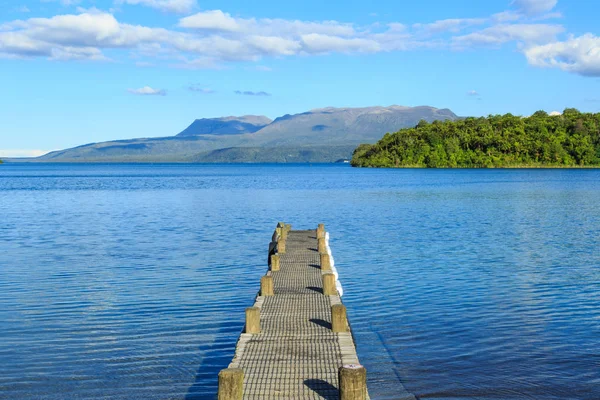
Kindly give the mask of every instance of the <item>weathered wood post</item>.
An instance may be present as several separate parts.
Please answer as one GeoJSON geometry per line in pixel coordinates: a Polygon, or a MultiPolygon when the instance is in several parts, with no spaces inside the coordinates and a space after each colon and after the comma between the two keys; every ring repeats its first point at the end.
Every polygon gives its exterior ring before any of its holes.
{"type": "Polygon", "coordinates": [[[228,368],[220,371],[218,377],[218,400],[242,400],[243,394],[243,384],[244,374],[242,369],[236,368],[228,368]]]}
{"type": "Polygon", "coordinates": [[[332,271],[330,257],[328,253],[320,253],[320,264],[321,270],[326,271],[332,271]]]}
{"type": "Polygon", "coordinates": [[[278,222],[276,230],[278,230],[281,239],[286,240],[288,231],[286,229],[286,224],[283,222],[278,222]]]}
{"type": "Polygon", "coordinates": [[[326,295],[337,295],[337,290],[335,282],[336,279],[334,274],[329,272],[328,273],[324,273],[322,276],[323,286],[323,294],[326,295]]]}
{"type": "Polygon", "coordinates": [[[284,239],[280,239],[277,246],[277,253],[280,254],[285,254],[286,252],[286,240],[284,239]]]}
{"type": "Polygon", "coordinates": [[[282,235],[282,228],[278,227],[275,229],[274,240],[272,241],[277,241],[281,239],[282,235]]]}
{"type": "Polygon", "coordinates": [[[285,229],[287,232],[291,231],[292,227],[291,224],[285,224],[285,229]]]}
{"type": "Polygon", "coordinates": [[[318,239],[318,252],[322,254],[323,253],[327,253],[326,242],[324,237],[318,239]]]}
{"type": "Polygon", "coordinates": [[[271,271],[279,271],[280,269],[280,256],[276,254],[272,254],[271,257],[271,271]]]}
{"type": "Polygon", "coordinates": [[[269,275],[266,275],[261,278],[261,296],[273,296],[274,294],[274,284],[273,277],[269,275]]]}
{"type": "Polygon", "coordinates": [[[323,237],[325,237],[325,229],[324,224],[320,223],[319,225],[318,223],[317,234],[317,239],[323,237]]]}
{"type": "Polygon", "coordinates": [[[339,396],[340,400],[366,400],[366,370],[362,365],[354,364],[348,364],[341,366],[338,372],[339,378],[339,396]]]}
{"type": "Polygon", "coordinates": [[[246,328],[245,333],[253,334],[257,334],[261,332],[260,317],[260,307],[250,307],[246,309],[246,328]]]}
{"type": "Polygon", "coordinates": [[[332,320],[332,331],[337,333],[340,332],[348,332],[348,326],[346,308],[343,304],[336,304],[331,306],[332,320]]]}

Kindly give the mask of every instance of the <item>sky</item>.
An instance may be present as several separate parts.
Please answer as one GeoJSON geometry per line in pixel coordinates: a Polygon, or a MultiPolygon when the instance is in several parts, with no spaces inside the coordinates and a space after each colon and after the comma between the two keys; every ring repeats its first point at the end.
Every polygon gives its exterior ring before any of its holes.
{"type": "Polygon", "coordinates": [[[448,108],[463,117],[510,113],[527,116],[538,110],[559,111],[571,106],[587,112],[600,112],[600,2],[596,0],[394,0],[372,1],[305,0],[298,2],[263,0],[0,0],[0,157],[34,155],[93,142],[140,137],[172,136],[185,129],[194,119],[233,115],[265,115],[271,118],[329,106],[344,107],[403,105],[448,108]]]}

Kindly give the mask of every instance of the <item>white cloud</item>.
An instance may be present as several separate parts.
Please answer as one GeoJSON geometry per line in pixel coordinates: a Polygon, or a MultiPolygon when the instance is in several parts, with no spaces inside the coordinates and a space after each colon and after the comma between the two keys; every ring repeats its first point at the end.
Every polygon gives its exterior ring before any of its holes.
{"type": "Polygon", "coordinates": [[[79,4],[83,0],[41,0],[41,2],[46,3],[54,2],[58,2],[62,5],[67,7],[79,4]]]}
{"type": "Polygon", "coordinates": [[[233,92],[238,95],[253,96],[263,97],[267,97],[271,96],[271,94],[264,91],[256,91],[258,92],[250,91],[243,91],[237,90],[233,92]]]}
{"type": "MultiPolygon", "coordinates": [[[[218,42],[218,46],[212,47],[220,49],[220,56],[228,60],[257,60],[263,56],[288,56],[305,53],[309,54],[339,52],[349,53],[354,52],[366,52],[379,51],[380,47],[377,42],[368,38],[369,33],[357,33],[353,25],[332,21],[315,22],[294,20],[272,19],[237,18],[218,10],[200,12],[181,19],[179,23],[180,27],[193,30],[209,38],[211,42],[218,42]]],[[[190,49],[196,46],[207,47],[199,42],[184,44],[182,45],[190,49]]],[[[388,27],[390,31],[397,29],[399,24],[388,27]]]]}
{"type": "Polygon", "coordinates": [[[214,58],[204,57],[189,58],[184,56],[179,58],[176,62],[171,63],[169,66],[174,68],[183,69],[194,70],[209,69],[218,70],[227,69],[222,64],[218,63],[214,58]]]}
{"type": "Polygon", "coordinates": [[[303,44],[302,49],[309,53],[319,53],[340,52],[344,53],[353,52],[377,52],[382,50],[381,45],[377,42],[373,40],[357,38],[351,39],[333,36],[314,33],[303,35],[301,39],[303,44]]]}
{"type": "Polygon", "coordinates": [[[173,41],[177,34],[161,28],[150,28],[119,23],[112,14],[96,12],[74,15],[59,15],[49,18],[31,18],[27,20],[17,20],[0,26],[0,54],[4,53],[16,57],[32,57],[39,56],[57,59],[78,59],[105,60],[101,48],[136,48],[148,43],[166,42],[173,41]]]}
{"type": "Polygon", "coordinates": [[[293,55],[298,53],[302,47],[299,42],[289,39],[282,38],[274,36],[249,36],[246,43],[257,49],[260,53],[270,55],[293,55]]]}
{"type": "MultiPolygon", "coordinates": [[[[138,66],[146,66],[157,60],[164,61],[171,67],[194,69],[221,69],[234,62],[259,62],[268,57],[283,57],[337,53],[349,54],[406,51],[417,49],[457,50],[514,43],[525,53],[530,65],[558,68],[583,75],[597,75],[598,37],[587,35],[560,43],[559,36],[565,28],[558,24],[535,23],[539,19],[556,18],[559,14],[551,12],[556,2],[535,2],[515,1],[516,10],[497,13],[485,18],[463,18],[442,20],[409,26],[398,22],[383,24],[377,23],[364,26],[335,21],[302,21],[298,20],[242,18],[217,10],[199,12],[180,19],[176,28],[167,29],[121,23],[110,13],[93,8],[89,9],[78,8],[79,14],[58,15],[48,18],[32,18],[0,23],[0,58],[21,58],[44,57],[54,60],[85,60],[98,61],[109,60],[104,52],[111,50],[110,54],[117,60],[126,51],[138,66]],[[524,15],[525,10],[530,13],[537,9],[538,14],[530,17],[524,15]]],[[[168,11],[184,10],[197,4],[193,0],[116,0],[122,3],[148,5],[168,11]]]]}
{"type": "Polygon", "coordinates": [[[486,23],[486,19],[482,18],[467,18],[463,19],[451,19],[439,20],[432,23],[424,24],[414,24],[413,28],[417,29],[422,30],[430,34],[434,34],[444,32],[449,32],[456,33],[468,27],[476,25],[481,25],[486,23]]]}
{"type": "Polygon", "coordinates": [[[395,22],[397,23],[391,23],[387,24],[388,30],[390,32],[396,32],[394,33],[402,32],[406,32],[407,28],[408,27],[404,24],[400,23],[395,22]]]}
{"type": "Polygon", "coordinates": [[[479,93],[475,90],[471,90],[467,92],[467,95],[470,96],[479,96],[479,93]]]}
{"type": "Polygon", "coordinates": [[[188,87],[188,90],[190,90],[190,91],[203,94],[212,94],[216,92],[213,89],[207,88],[197,84],[193,84],[188,87]]]}
{"type": "Polygon", "coordinates": [[[211,10],[197,13],[193,15],[183,18],[179,22],[179,26],[188,29],[208,30],[224,32],[237,32],[241,34],[263,36],[298,37],[304,34],[314,33],[347,37],[352,36],[356,34],[354,27],[350,24],[346,24],[335,21],[312,22],[295,20],[273,19],[236,18],[219,10],[211,10]]]}
{"type": "Polygon", "coordinates": [[[506,11],[498,13],[492,15],[492,19],[495,21],[502,23],[509,22],[513,22],[519,20],[523,18],[522,14],[512,11],[506,11]]]}
{"type": "Polygon", "coordinates": [[[80,14],[103,14],[106,12],[95,7],[86,8],[84,7],[78,6],[77,8],[76,6],[76,11],[80,14]]]}
{"type": "Polygon", "coordinates": [[[547,12],[551,11],[557,4],[558,0],[515,0],[511,3],[520,11],[529,16],[538,15],[547,12]]]}
{"type": "Polygon", "coordinates": [[[556,68],[569,72],[585,76],[591,76],[600,77],[600,38],[592,34],[586,34],[579,37],[570,37],[567,41],[551,43],[527,48],[524,52],[529,64],[537,67],[556,68]]]}
{"type": "Polygon", "coordinates": [[[23,157],[37,157],[48,153],[53,150],[26,149],[0,149],[0,158],[23,157]]]}
{"type": "MultiPolygon", "coordinates": [[[[4,25],[5,30],[11,30],[4,33],[15,38],[22,38],[24,42],[30,42],[26,47],[35,45],[48,51],[52,48],[52,44],[59,45],[89,46],[111,41],[119,32],[119,24],[111,14],[91,14],[85,13],[77,15],[60,15],[49,18],[32,18],[25,21],[18,20],[4,25]]],[[[2,42],[0,35],[0,47],[2,42]]]]}
{"type": "Polygon", "coordinates": [[[239,31],[241,27],[236,20],[229,15],[231,14],[224,13],[220,10],[214,10],[210,11],[202,12],[180,19],[179,26],[185,28],[202,29],[220,31],[239,31]]]}
{"type": "Polygon", "coordinates": [[[30,11],[30,9],[25,5],[17,7],[14,10],[18,12],[25,13],[29,13],[30,11]]]}
{"type": "Polygon", "coordinates": [[[152,95],[165,96],[167,92],[163,89],[155,89],[148,86],[144,86],[144,87],[136,89],[128,89],[127,91],[132,94],[139,95],[152,95]]]}
{"type": "Polygon", "coordinates": [[[517,7],[517,10],[509,10],[497,13],[492,15],[492,20],[501,23],[514,22],[519,20],[528,19],[535,21],[540,21],[544,20],[562,18],[562,14],[559,12],[550,12],[556,4],[557,0],[548,1],[548,0],[537,1],[525,0],[515,1],[512,4],[517,7]]]}
{"type": "Polygon", "coordinates": [[[558,19],[563,18],[563,17],[562,13],[558,12],[553,12],[551,13],[543,14],[533,19],[535,21],[540,21],[552,19],[558,19]]]}
{"type": "Polygon", "coordinates": [[[482,45],[499,45],[505,43],[514,41],[528,43],[542,43],[555,40],[558,34],[564,32],[564,28],[560,25],[534,24],[501,24],[465,35],[456,37],[453,39],[456,45],[470,47],[482,45]]]}
{"type": "Polygon", "coordinates": [[[553,111],[549,113],[549,116],[558,116],[562,115],[562,112],[558,111],[553,111]]]}
{"type": "Polygon", "coordinates": [[[164,12],[181,13],[187,13],[191,11],[198,6],[196,0],[116,0],[116,4],[142,5],[156,9],[164,12]]]}
{"type": "Polygon", "coordinates": [[[108,61],[109,59],[103,55],[99,49],[92,47],[80,47],[65,46],[61,47],[53,48],[51,51],[50,59],[53,60],[63,61],[76,60],[99,61],[108,61]]]}

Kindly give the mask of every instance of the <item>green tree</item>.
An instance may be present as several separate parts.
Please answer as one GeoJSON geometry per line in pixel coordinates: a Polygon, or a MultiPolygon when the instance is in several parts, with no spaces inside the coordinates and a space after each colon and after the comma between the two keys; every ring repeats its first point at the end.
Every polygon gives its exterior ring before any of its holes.
{"type": "Polygon", "coordinates": [[[380,141],[373,145],[361,145],[355,150],[352,161],[352,166],[383,167],[419,167],[442,168],[537,166],[600,166],[600,114],[582,113],[575,109],[569,107],[559,116],[549,116],[545,111],[537,111],[532,116],[524,118],[509,114],[503,115],[491,115],[486,118],[467,118],[455,121],[433,122],[420,121],[414,128],[403,129],[393,134],[387,133],[380,141]]]}

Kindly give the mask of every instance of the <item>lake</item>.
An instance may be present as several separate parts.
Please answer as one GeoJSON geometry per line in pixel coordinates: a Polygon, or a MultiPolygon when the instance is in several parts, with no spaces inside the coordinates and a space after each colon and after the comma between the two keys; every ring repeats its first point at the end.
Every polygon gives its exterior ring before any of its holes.
{"type": "Polygon", "coordinates": [[[297,228],[314,228],[319,221],[326,224],[361,362],[367,367],[369,390],[373,399],[393,399],[400,383],[421,399],[600,399],[600,170],[390,170],[354,169],[346,165],[108,165],[1,164],[0,170],[0,399],[216,399],[217,372],[229,364],[244,321],[244,309],[251,305],[266,267],[267,247],[276,223],[282,219],[297,228]]]}

